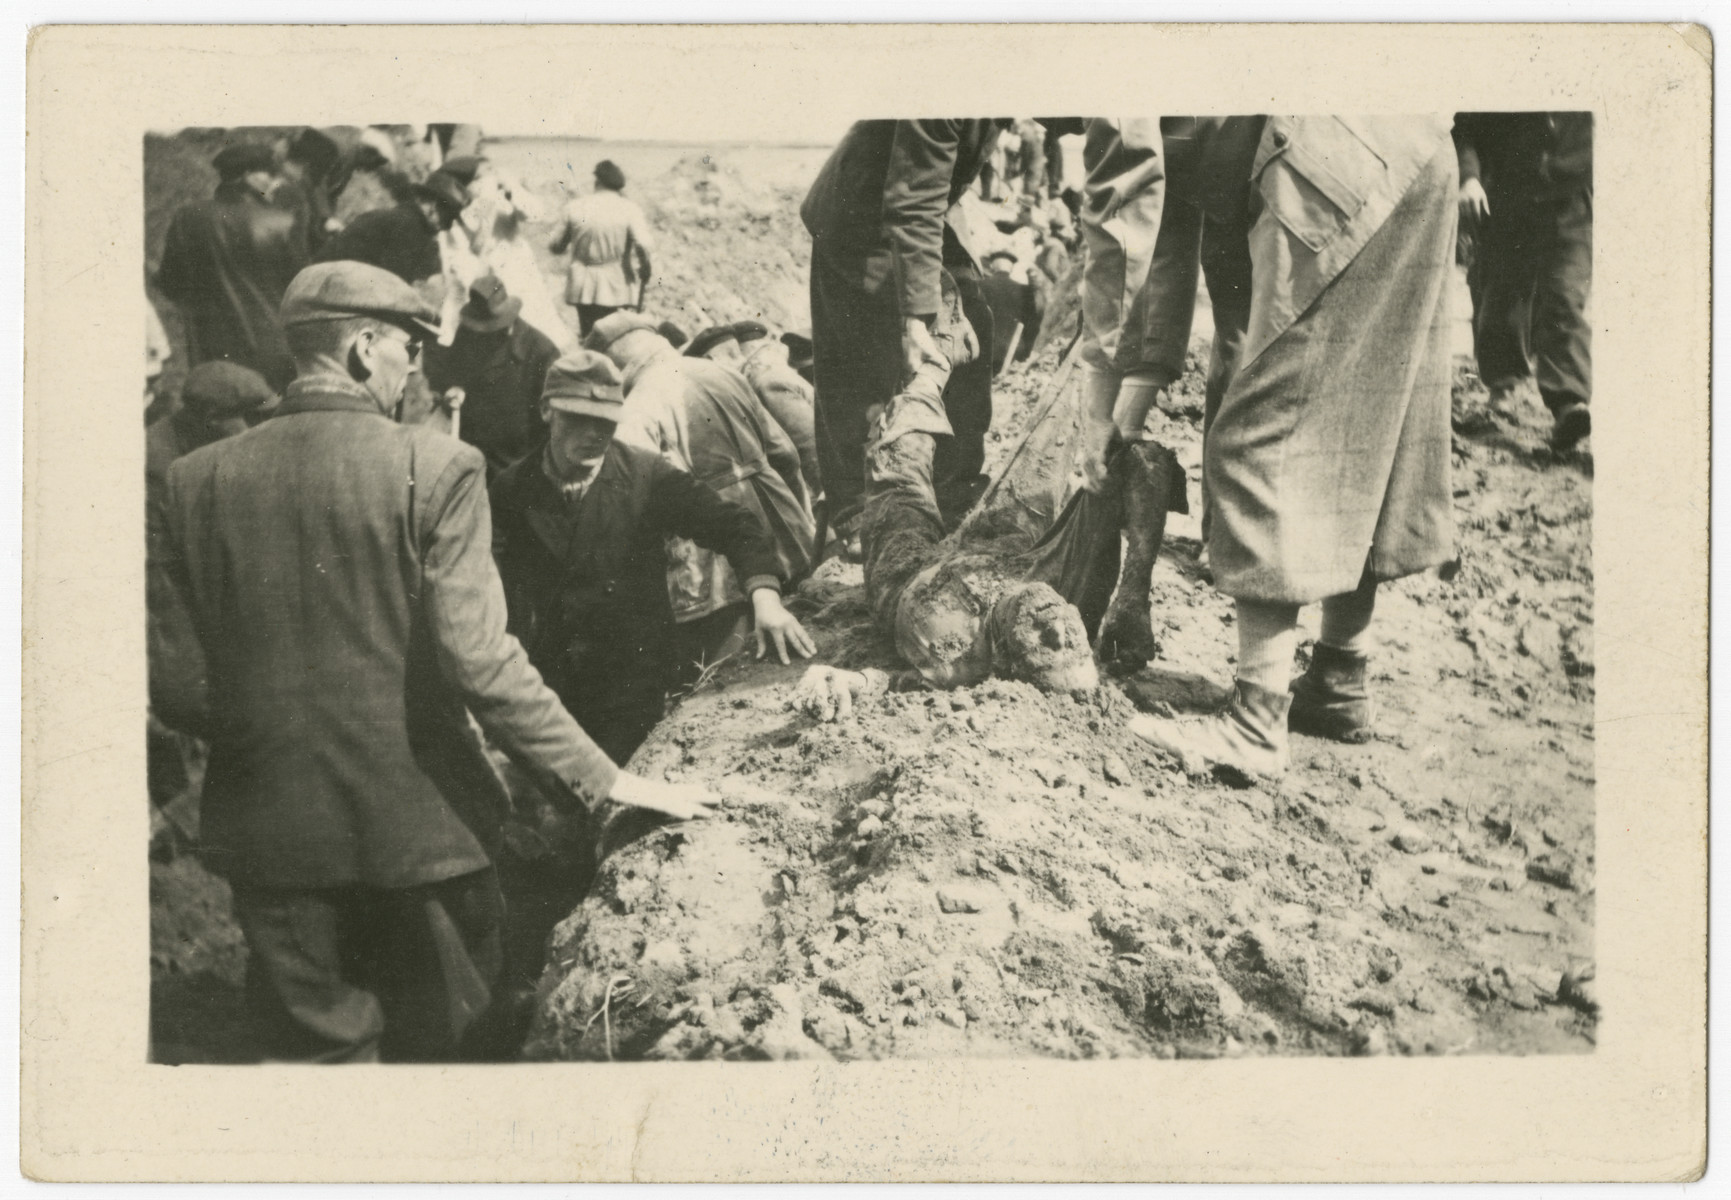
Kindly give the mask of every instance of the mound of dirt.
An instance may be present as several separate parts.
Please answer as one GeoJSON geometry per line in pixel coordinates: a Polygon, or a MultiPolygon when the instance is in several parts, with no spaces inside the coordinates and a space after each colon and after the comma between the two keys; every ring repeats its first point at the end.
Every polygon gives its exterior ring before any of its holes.
{"type": "MultiPolygon", "coordinates": [[[[706,783],[724,798],[716,820],[653,831],[612,854],[583,905],[556,932],[527,1054],[540,1059],[1184,1055],[1582,1050],[1592,1043],[1593,1016],[1566,981],[1590,974],[1592,913],[1590,484],[1575,464],[1544,461],[1537,418],[1459,451],[1463,570],[1452,583],[1429,575],[1385,588],[1378,617],[1384,736],[1363,748],[1295,738],[1294,767],[1278,785],[1240,790],[1183,775],[1124,731],[1134,707],[1181,711],[1217,703],[1229,668],[1231,604],[1205,584],[1191,517],[1157,567],[1153,600],[1162,656],[1140,675],[1071,697],[999,680],[951,693],[887,695],[845,724],[823,725],[789,707],[797,669],[730,663],[683,703],[633,760],[637,770],[706,783]]],[[[865,620],[858,569],[829,564],[802,591],[822,660],[853,667],[894,663],[865,620]]],[[[1194,466],[1200,454],[1189,379],[1152,430],[1194,466]]],[[[1005,390],[1007,430],[1023,422],[1041,375],[1005,390]]]]}
{"type": "Polygon", "coordinates": [[[682,324],[692,334],[712,324],[756,318],[775,329],[800,329],[809,325],[809,238],[797,214],[804,190],[752,183],[721,154],[684,157],[669,171],[646,182],[639,197],[659,239],[649,308],[682,324]]]}

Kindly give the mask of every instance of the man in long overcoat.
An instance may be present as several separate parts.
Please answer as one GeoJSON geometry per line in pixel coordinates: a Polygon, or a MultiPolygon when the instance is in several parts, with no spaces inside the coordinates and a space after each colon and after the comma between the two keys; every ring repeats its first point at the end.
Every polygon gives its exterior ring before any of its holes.
{"type": "Polygon", "coordinates": [[[258,372],[279,390],[295,375],[277,312],[287,286],[308,259],[305,230],[295,214],[269,202],[277,171],[272,149],[259,143],[228,146],[212,160],[221,180],[211,198],[180,207],[171,219],[154,283],[177,306],[184,320],[189,367],[213,360],[227,360],[258,372]]]}
{"type": "Polygon", "coordinates": [[[612,801],[686,818],[705,812],[706,794],[622,772],[568,714],[506,629],[506,601],[491,554],[489,509],[481,453],[437,431],[392,421],[432,311],[407,284],[379,268],[344,261],[307,267],[286,291],[282,313],[299,373],[275,415],[259,426],[186,455],[170,469],[168,526],[162,564],[173,600],[150,628],[152,708],[172,726],[211,742],[201,826],[205,861],[232,884],[235,913],[249,946],[247,998],[269,1057],[320,1061],[449,1060],[469,1054],[496,996],[504,910],[492,861],[509,801],[469,719],[565,803],[592,809],[612,801]]]}
{"type": "Polygon", "coordinates": [[[1367,640],[1378,583],[1440,565],[1453,556],[1450,466],[1448,284],[1454,253],[1456,165],[1448,117],[1273,117],[1166,122],[1166,130],[1195,144],[1167,142],[1167,191],[1186,207],[1154,262],[1139,314],[1143,327],[1119,345],[1120,368],[1168,369],[1187,339],[1198,255],[1209,243],[1195,216],[1219,223],[1208,284],[1230,308],[1242,304],[1242,324],[1228,320],[1228,363],[1215,362],[1219,399],[1204,441],[1206,541],[1216,585],[1236,600],[1239,647],[1235,693],[1228,710],[1195,723],[1136,718],[1137,733],[1185,758],[1259,775],[1277,774],[1287,764],[1287,728],[1353,742],[1371,736],[1367,640]],[[1309,669],[1289,687],[1300,605],[1322,601],[1322,630],[1309,669]]]}
{"type": "Polygon", "coordinates": [[[1007,118],[856,121],[823,166],[802,204],[801,217],[813,240],[811,282],[818,455],[831,528],[850,530],[862,504],[868,411],[887,404],[923,359],[936,356],[930,333],[940,305],[940,274],[946,270],[954,276],[982,350],[981,358],[952,373],[944,397],[953,436],[940,442],[936,466],[939,503],[951,520],[977,497],[991,407],[992,316],[977,287],[979,269],[961,202],[995,148],[1007,118]]]}

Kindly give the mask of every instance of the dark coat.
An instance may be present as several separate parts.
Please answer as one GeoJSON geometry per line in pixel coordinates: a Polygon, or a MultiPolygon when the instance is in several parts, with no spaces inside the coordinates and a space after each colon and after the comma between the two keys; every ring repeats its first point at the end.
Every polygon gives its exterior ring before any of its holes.
{"type": "Polygon", "coordinates": [[[492,483],[494,550],[509,601],[510,629],[523,643],[533,664],[577,718],[604,744],[639,740],[656,718],[669,677],[673,619],[668,592],[664,540],[672,534],[727,555],[741,578],[777,579],[776,557],[763,523],[745,508],[725,500],[652,451],[615,440],[610,447],[593,484],[573,507],[545,473],[540,452],[508,468],[492,483]]]}
{"type": "Polygon", "coordinates": [[[316,257],[317,262],[348,260],[360,261],[390,271],[411,284],[441,273],[442,268],[436,228],[414,204],[400,204],[395,206],[361,213],[325,244],[316,257]]]}
{"type": "Polygon", "coordinates": [[[229,360],[257,371],[279,390],[293,377],[293,366],[278,318],[279,305],[290,281],[307,262],[306,230],[294,213],[268,204],[239,181],[219,185],[211,199],[182,206],[171,219],[154,283],[178,308],[185,321],[189,367],[213,360],[229,360]]]}
{"type": "Polygon", "coordinates": [[[1593,155],[1593,113],[1586,112],[1459,113],[1453,130],[1461,179],[1480,178],[1492,199],[1491,212],[1496,214],[1498,198],[1530,198],[1562,194],[1583,188],[1591,195],[1593,155]]]}
{"type": "Polygon", "coordinates": [[[801,217],[820,251],[853,263],[865,290],[875,293],[893,273],[900,311],[909,315],[933,315],[940,309],[940,267],[977,265],[958,203],[992,153],[1004,123],[997,118],[925,120],[871,120],[855,122],[823,166],[802,204],[801,217]]]}
{"type": "Polygon", "coordinates": [[[215,870],[252,887],[414,886],[486,868],[508,801],[468,717],[554,791],[595,807],[611,793],[617,770],[542,685],[517,642],[506,635],[506,602],[491,555],[489,510],[480,452],[425,426],[401,426],[382,416],[369,394],[343,376],[297,379],[271,420],[183,457],[169,471],[168,530],[162,564],[174,602],[150,620],[152,708],[169,724],[212,742],[201,813],[205,855],[215,870]]]}
{"type": "Polygon", "coordinates": [[[424,375],[432,391],[438,396],[454,385],[465,390],[459,432],[462,440],[481,449],[487,460],[489,478],[530,453],[545,440],[545,426],[540,414],[540,398],[548,369],[559,356],[557,345],[520,318],[503,334],[481,334],[460,326],[451,346],[428,345],[424,375]]]}

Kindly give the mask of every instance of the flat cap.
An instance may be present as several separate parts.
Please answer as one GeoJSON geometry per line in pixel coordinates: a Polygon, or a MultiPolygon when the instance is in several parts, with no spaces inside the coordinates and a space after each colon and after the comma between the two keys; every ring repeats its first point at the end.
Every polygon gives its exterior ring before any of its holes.
{"type": "Polygon", "coordinates": [[[585,349],[603,351],[625,334],[639,330],[659,333],[658,324],[642,313],[628,310],[621,310],[610,314],[596,323],[584,338],[582,344],[585,349]]]}
{"type": "Polygon", "coordinates": [[[182,387],[182,402],[189,408],[209,418],[220,418],[252,414],[273,406],[278,398],[264,378],[254,370],[226,360],[212,360],[199,364],[190,371],[182,387]]]}
{"type": "Polygon", "coordinates": [[[721,342],[737,338],[733,325],[719,325],[704,330],[695,335],[684,348],[683,353],[691,357],[704,357],[721,342]]]}
{"type": "Polygon", "coordinates": [[[594,177],[600,185],[614,190],[621,190],[626,186],[626,181],[623,171],[614,163],[610,160],[602,160],[595,165],[594,172],[594,177]]]}
{"type": "Polygon", "coordinates": [[[275,155],[269,146],[258,143],[236,143],[224,147],[211,161],[222,180],[230,180],[254,171],[275,171],[275,155]]]}
{"type": "Polygon", "coordinates": [[[285,292],[280,308],[280,318],[284,327],[354,317],[371,317],[398,325],[415,334],[438,333],[438,313],[407,283],[390,271],[350,259],[309,265],[296,275],[285,292]]]}
{"type": "Polygon", "coordinates": [[[768,327],[759,321],[747,319],[732,324],[733,337],[742,344],[759,339],[767,337],[769,333],[768,327]]]}
{"type": "Polygon", "coordinates": [[[603,354],[593,350],[579,349],[563,355],[548,370],[542,389],[542,400],[551,410],[596,417],[615,422],[619,420],[623,405],[623,390],[620,376],[614,364],[603,354]]]}

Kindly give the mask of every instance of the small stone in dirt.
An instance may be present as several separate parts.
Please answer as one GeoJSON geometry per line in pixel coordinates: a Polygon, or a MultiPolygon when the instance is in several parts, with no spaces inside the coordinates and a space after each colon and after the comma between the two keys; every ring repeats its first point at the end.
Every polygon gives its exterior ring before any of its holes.
{"type": "Polygon", "coordinates": [[[938,889],[937,897],[940,910],[947,914],[967,914],[978,913],[983,910],[983,899],[975,890],[958,888],[938,889]]]}
{"type": "Polygon", "coordinates": [[[881,798],[873,798],[862,802],[858,807],[860,813],[867,816],[884,817],[889,812],[889,804],[881,798]]]}
{"type": "Polygon", "coordinates": [[[856,831],[859,837],[870,837],[883,830],[883,822],[878,816],[868,815],[858,824],[856,831]]]}
{"type": "Polygon", "coordinates": [[[1577,883],[1577,868],[1572,856],[1563,851],[1559,850],[1538,855],[1526,864],[1526,874],[1529,879],[1567,890],[1575,890],[1577,883]]]}
{"type": "Polygon", "coordinates": [[[947,1006],[938,1009],[937,1014],[939,1019],[956,1028],[961,1029],[966,1027],[967,1019],[965,1012],[958,1007],[947,1006]]]}
{"type": "Polygon", "coordinates": [[[1128,784],[1132,781],[1128,767],[1120,757],[1113,753],[1106,753],[1102,759],[1102,773],[1107,782],[1120,785],[1128,784]]]}
{"type": "Polygon", "coordinates": [[[1562,973],[1558,982],[1557,999],[1589,1016],[1597,1016],[1599,1007],[1596,997],[1596,969],[1592,964],[1579,969],[1562,973]]]}
{"type": "Polygon", "coordinates": [[[1352,1042],[1353,1053],[1362,1056],[1386,1056],[1389,1051],[1387,1035],[1380,1026],[1372,1026],[1355,1032],[1352,1042]]]}
{"type": "Polygon", "coordinates": [[[1415,825],[1408,824],[1402,827],[1391,840],[1396,848],[1407,854],[1421,854],[1432,848],[1434,842],[1423,829],[1415,825]]]}
{"type": "Polygon", "coordinates": [[[965,692],[958,691],[951,694],[950,704],[953,711],[965,711],[975,708],[975,702],[972,696],[965,692]]]}

